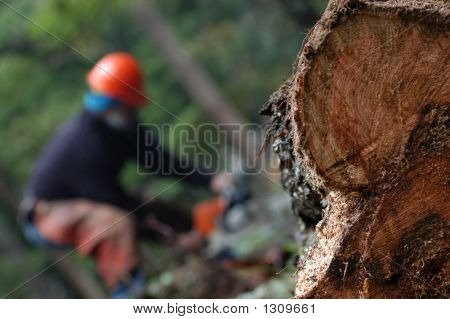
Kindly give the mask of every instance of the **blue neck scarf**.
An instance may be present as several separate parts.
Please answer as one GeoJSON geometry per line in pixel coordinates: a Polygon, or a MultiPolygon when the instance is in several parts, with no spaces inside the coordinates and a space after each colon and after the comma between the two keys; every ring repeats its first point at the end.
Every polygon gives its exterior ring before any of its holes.
{"type": "Polygon", "coordinates": [[[122,104],[121,102],[116,99],[100,93],[88,92],[84,95],[84,105],[86,109],[94,113],[100,113],[122,104]]]}

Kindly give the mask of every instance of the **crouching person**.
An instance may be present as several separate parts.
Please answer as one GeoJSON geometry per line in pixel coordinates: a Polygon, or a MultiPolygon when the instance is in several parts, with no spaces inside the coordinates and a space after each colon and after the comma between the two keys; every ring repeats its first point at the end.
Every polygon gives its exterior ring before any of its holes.
{"type": "MultiPolygon", "coordinates": [[[[72,247],[82,254],[92,256],[96,259],[99,273],[114,298],[140,297],[144,289],[145,283],[137,241],[138,216],[134,213],[144,207],[163,211],[155,211],[155,216],[162,216],[168,224],[179,222],[184,217],[168,212],[164,205],[152,206],[153,200],[145,205],[126,193],[119,182],[119,174],[126,161],[135,159],[144,166],[148,152],[157,154],[151,168],[145,168],[156,172],[163,166],[172,168],[168,176],[181,178],[186,182],[196,185],[209,186],[211,177],[181,163],[162,148],[158,141],[150,141],[153,137],[138,125],[137,112],[146,103],[142,72],[136,59],[130,54],[119,52],[110,54],[100,60],[87,76],[89,89],[85,97],[83,110],[62,127],[43,151],[33,170],[20,210],[19,219],[27,238],[34,244],[48,248],[72,247]]],[[[190,229],[188,221],[183,227],[190,229]]]]}

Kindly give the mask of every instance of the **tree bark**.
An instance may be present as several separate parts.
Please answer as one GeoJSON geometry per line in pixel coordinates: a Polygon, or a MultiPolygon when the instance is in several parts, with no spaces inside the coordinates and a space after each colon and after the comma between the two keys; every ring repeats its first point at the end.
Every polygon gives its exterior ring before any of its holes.
{"type": "Polygon", "coordinates": [[[310,298],[376,298],[431,297],[448,298],[450,290],[449,261],[449,231],[450,205],[448,201],[450,169],[449,135],[450,75],[450,8],[448,2],[423,0],[338,0],[330,2],[323,16],[308,35],[303,50],[295,61],[293,74],[269,100],[261,112],[272,116],[272,128],[269,132],[280,158],[283,183],[293,196],[299,215],[305,215],[305,207],[309,207],[315,220],[322,218],[316,227],[317,240],[303,262],[299,264],[296,296],[310,298]]]}
{"type": "Polygon", "coordinates": [[[155,6],[148,2],[139,2],[131,5],[131,10],[133,14],[143,27],[143,31],[149,35],[151,40],[162,52],[180,83],[199,105],[205,109],[213,119],[220,123],[244,123],[242,116],[235,111],[233,105],[225,97],[203,69],[185,54],[172,30],[155,6]]]}
{"type": "MultiPolygon", "coordinates": [[[[164,56],[169,66],[181,85],[192,99],[204,110],[213,121],[226,131],[227,135],[227,140],[239,160],[251,165],[259,165],[259,161],[257,161],[259,148],[259,135],[255,139],[245,135],[246,131],[243,126],[248,122],[237,110],[238,108],[228,99],[203,67],[186,54],[172,29],[165,19],[160,13],[157,6],[149,2],[137,1],[139,2],[130,4],[130,12],[141,25],[144,32],[148,35],[150,40],[161,52],[164,56]]],[[[254,171],[258,168],[252,168],[254,171]]]]}

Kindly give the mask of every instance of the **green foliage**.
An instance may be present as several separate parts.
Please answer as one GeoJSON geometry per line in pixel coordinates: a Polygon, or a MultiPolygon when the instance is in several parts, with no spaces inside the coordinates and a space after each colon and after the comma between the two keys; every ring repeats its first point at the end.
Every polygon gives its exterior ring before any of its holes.
{"type": "Polygon", "coordinates": [[[51,73],[45,65],[23,55],[0,55],[0,96],[8,97],[4,101],[4,105],[0,110],[0,121],[1,129],[0,148],[4,151],[0,152],[0,161],[7,171],[11,179],[16,185],[16,191],[20,194],[20,187],[25,181],[33,161],[48,138],[58,126],[79,108],[79,101],[83,87],[79,82],[69,85],[74,77],[83,76],[83,71],[71,68],[61,68],[58,72],[58,77],[51,73]],[[56,86],[56,91],[48,89],[56,86]]]}
{"type": "Polygon", "coordinates": [[[120,0],[112,1],[103,0],[99,1],[53,0],[47,0],[39,3],[36,7],[31,18],[40,28],[30,24],[30,34],[37,45],[36,51],[46,54],[54,54],[58,53],[69,54],[74,54],[58,40],[49,38],[49,33],[61,39],[71,47],[88,57],[96,59],[104,52],[113,50],[117,48],[125,49],[130,45],[131,29],[126,27],[129,22],[129,17],[122,13],[126,10],[125,6],[126,2],[120,0]],[[123,32],[125,27],[127,32],[123,32]],[[44,29],[49,32],[43,32],[44,29]]]}
{"type": "Polygon", "coordinates": [[[178,0],[169,2],[159,1],[160,5],[167,17],[173,24],[183,43],[185,50],[205,67],[231,100],[246,117],[252,121],[260,121],[257,111],[267,98],[291,72],[291,62],[300,48],[302,36],[294,22],[290,20],[282,6],[276,1],[262,1],[263,6],[252,2],[238,1],[218,1],[212,2],[203,0],[189,1],[178,0]],[[181,15],[177,14],[178,8],[185,8],[186,12],[181,15]]]}

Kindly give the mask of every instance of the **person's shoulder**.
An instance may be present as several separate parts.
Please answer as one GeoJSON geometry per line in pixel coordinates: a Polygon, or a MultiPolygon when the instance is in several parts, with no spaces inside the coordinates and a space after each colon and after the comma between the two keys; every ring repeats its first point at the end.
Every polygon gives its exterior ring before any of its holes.
{"type": "Polygon", "coordinates": [[[66,141],[72,138],[76,138],[87,133],[90,130],[91,124],[89,124],[89,119],[85,116],[84,112],[80,112],[67,120],[67,121],[63,123],[58,127],[54,136],[53,140],[59,141],[61,140],[66,141]]]}
{"type": "Polygon", "coordinates": [[[63,127],[66,131],[75,133],[76,134],[101,129],[103,126],[100,120],[94,115],[84,110],[74,116],[65,123],[63,127]]]}

